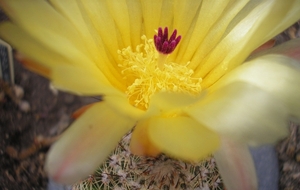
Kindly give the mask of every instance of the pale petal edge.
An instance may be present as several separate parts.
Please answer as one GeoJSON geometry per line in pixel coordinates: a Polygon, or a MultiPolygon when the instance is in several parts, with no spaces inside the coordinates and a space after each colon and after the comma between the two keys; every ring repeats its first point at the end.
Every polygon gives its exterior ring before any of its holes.
{"type": "Polygon", "coordinates": [[[134,125],[136,121],[125,116],[115,113],[108,104],[104,102],[96,103],[90,108],[78,119],[70,127],[62,136],[51,148],[47,156],[45,168],[50,178],[60,183],[67,184],[73,184],[83,179],[93,172],[104,161],[116,146],[118,142],[126,132],[128,132],[134,125]]]}

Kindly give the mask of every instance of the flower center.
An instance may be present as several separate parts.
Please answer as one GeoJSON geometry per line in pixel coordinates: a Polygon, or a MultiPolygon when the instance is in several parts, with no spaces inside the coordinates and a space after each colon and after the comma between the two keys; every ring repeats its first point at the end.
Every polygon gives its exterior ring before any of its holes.
{"type": "Polygon", "coordinates": [[[144,43],[137,46],[135,51],[132,51],[131,46],[118,51],[120,61],[122,62],[118,65],[122,70],[122,74],[124,75],[124,79],[127,83],[127,89],[126,93],[131,104],[144,110],[148,108],[151,98],[154,93],[166,91],[173,92],[181,92],[196,95],[201,91],[201,78],[194,78],[193,75],[194,71],[188,68],[189,62],[183,65],[172,62],[167,60],[169,54],[173,52],[182,37],[178,36],[176,39],[177,30],[174,31],[169,40],[168,39],[168,30],[166,27],[163,34],[161,27],[158,30],[158,34],[154,36],[154,41],[143,35],[141,38],[144,43]]]}

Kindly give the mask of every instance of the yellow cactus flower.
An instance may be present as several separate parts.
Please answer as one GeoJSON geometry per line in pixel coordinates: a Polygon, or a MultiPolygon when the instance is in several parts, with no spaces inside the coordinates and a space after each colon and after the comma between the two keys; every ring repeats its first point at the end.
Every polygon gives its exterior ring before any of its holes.
{"type": "MultiPolygon", "coordinates": [[[[299,60],[281,55],[269,55],[248,57],[253,51],[292,24],[300,18],[300,0],[264,0],[260,1],[242,0],[63,0],[0,0],[0,4],[12,21],[0,24],[0,35],[22,53],[25,66],[49,78],[56,88],[83,95],[103,95],[103,101],[90,106],[72,125],[52,147],[47,158],[46,168],[51,178],[62,183],[73,183],[87,176],[95,170],[100,163],[104,161],[124,134],[135,126],[131,141],[131,151],[136,154],[154,156],[163,153],[188,161],[198,161],[213,153],[227,189],[257,189],[257,181],[252,159],[247,147],[276,142],[288,133],[287,124],[290,119],[300,119],[300,104],[298,100],[300,93],[300,73],[299,60]]],[[[298,58],[297,52],[288,55],[298,58]]],[[[287,54],[277,49],[276,54],[287,54]]]]}

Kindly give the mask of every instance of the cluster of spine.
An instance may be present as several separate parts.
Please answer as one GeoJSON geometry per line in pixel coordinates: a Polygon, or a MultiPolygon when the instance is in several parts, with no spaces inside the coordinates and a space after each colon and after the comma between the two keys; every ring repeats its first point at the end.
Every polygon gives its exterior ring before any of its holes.
{"type": "Polygon", "coordinates": [[[156,190],[154,189],[173,190],[178,189],[211,190],[220,190],[224,188],[213,157],[210,157],[198,163],[189,163],[167,157],[163,154],[157,157],[146,157],[131,155],[129,148],[129,144],[131,133],[126,134],[117,147],[109,157],[105,163],[99,167],[97,171],[86,179],[74,185],[72,190],[138,190],[149,189],[156,190]]]}

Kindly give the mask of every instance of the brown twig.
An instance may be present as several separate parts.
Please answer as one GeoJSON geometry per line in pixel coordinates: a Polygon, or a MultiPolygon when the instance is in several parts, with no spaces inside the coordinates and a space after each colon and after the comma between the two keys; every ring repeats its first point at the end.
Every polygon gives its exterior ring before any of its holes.
{"type": "Polygon", "coordinates": [[[33,144],[29,147],[18,152],[14,147],[10,146],[9,145],[6,149],[6,153],[11,157],[18,160],[22,160],[34,154],[39,150],[42,148],[48,147],[53,143],[59,138],[59,134],[58,136],[50,137],[37,136],[34,140],[33,144]]]}
{"type": "Polygon", "coordinates": [[[20,101],[21,100],[17,98],[14,92],[9,84],[10,83],[5,82],[1,77],[0,80],[0,90],[1,90],[17,105],[19,105],[20,101]]]}

